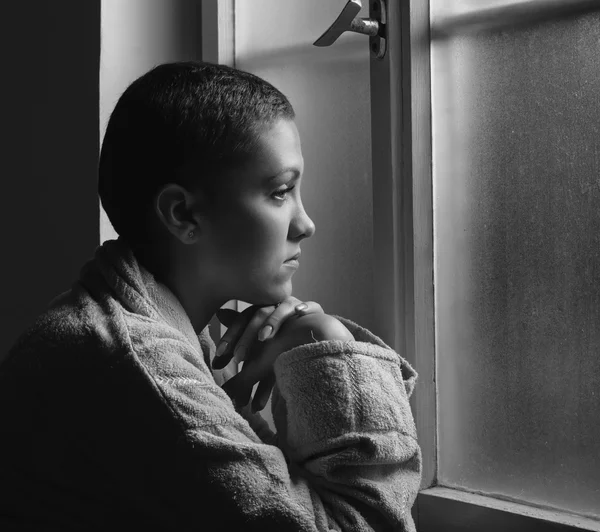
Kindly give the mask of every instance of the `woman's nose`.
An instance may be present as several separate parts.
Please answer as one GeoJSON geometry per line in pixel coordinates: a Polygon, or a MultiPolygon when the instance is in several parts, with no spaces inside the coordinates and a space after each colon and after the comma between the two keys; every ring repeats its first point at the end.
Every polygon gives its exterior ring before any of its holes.
{"type": "Polygon", "coordinates": [[[308,215],[304,209],[302,205],[300,205],[297,214],[292,223],[291,231],[292,235],[295,239],[301,238],[300,239],[308,238],[314,235],[316,228],[314,223],[308,215]]]}

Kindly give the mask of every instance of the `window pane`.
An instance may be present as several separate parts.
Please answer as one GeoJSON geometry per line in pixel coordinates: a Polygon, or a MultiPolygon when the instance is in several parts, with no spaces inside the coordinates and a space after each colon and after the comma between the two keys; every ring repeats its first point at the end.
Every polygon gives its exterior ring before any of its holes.
{"type": "MultiPolygon", "coordinates": [[[[437,381],[439,408],[439,483],[600,517],[600,14],[593,13],[540,23],[491,29],[436,38],[432,50],[437,381]]],[[[432,17],[448,4],[448,0],[432,0],[432,17]]]]}

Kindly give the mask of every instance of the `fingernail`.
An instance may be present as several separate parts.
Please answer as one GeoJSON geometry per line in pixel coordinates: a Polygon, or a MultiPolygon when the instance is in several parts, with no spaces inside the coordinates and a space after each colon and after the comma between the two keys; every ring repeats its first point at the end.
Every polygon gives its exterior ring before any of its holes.
{"type": "Polygon", "coordinates": [[[258,336],[259,341],[264,341],[268,338],[269,338],[272,332],[273,332],[273,328],[271,325],[267,325],[261,329],[258,336]]]}
{"type": "Polygon", "coordinates": [[[245,358],[245,354],[246,350],[244,346],[238,346],[234,351],[234,358],[239,362],[243,361],[245,358]]]}
{"type": "Polygon", "coordinates": [[[228,345],[228,342],[224,341],[222,342],[220,342],[218,346],[216,351],[215,358],[217,358],[221,356],[225,351],[228,345]]]}
{"type": "Polygon", "coordinates": [[[301,304],[295,307],[295,311],[300,312],[301,312],[308,309],[308,305],[304,303],[301,304]]]}

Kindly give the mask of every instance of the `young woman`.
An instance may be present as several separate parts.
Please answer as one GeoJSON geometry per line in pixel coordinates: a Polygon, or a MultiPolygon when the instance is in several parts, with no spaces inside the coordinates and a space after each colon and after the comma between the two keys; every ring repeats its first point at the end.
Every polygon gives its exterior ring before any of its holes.
{"type": "Polygon", "coordinates": [[[99,164],[99,195],[119,238],[101,245],[70,290],[57,298],[15,345],[0,371],[0,530],[255,530],[259,531],[415,530],[410,511],[420,483],[421,458],[408,400],[417,377],[408,363],[375,335],[347,319],[325,314],[317,302],[302,302],[292,296],[292,280],[303,241],[316,231],[301,202],[303,159],[292,106],[276,88],[253,75],[223,66],[191,62],[160,65],[134,82],[120,98],[107,126],[99,164]],[[208,334],[208,324],[215,313],[229,329],[216,347],[208,334]],[[276,435],[271,432],[257,412],[263,408],[271,392],[276,435]],[[243,313],[218,309],[233,298],[253,304],[243,313]],[[234,377],[219,374],[233,357],[244,366],[234,377]]]}

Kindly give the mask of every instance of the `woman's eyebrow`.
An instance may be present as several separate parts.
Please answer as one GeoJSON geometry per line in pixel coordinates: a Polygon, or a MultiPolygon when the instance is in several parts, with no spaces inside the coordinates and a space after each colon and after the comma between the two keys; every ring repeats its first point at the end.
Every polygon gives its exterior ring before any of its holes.
{"type": "Polygon", "coordinates": [[[300,176],[300,172],[298,168],[296,167],[288,167],[281,170],[281,171],[274,175],[267,178],[267,181],[271,181],[283,175],[283,174],[290,173],[294,174],[293,180],[294,179],[298,179],[300,176]]]}

